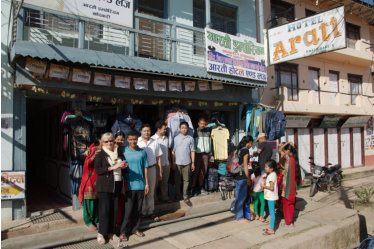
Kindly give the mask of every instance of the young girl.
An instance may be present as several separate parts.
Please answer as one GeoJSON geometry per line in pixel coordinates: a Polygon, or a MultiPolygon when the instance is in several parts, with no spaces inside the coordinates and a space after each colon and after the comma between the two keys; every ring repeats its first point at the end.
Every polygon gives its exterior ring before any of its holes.
{"type": "Polygon", "coordinates": [[[254,211],[256,216],[256,220],[259,220],[263,222],[265,221],[264,216],[265,203],[264,194],[264,189],[260,186],[264,184],[264,178],[266,178],[266,174],[261,172],[261,169],[258,163],[259,162],[252,162],[252,166],[253,172],[251,175],[251,179],[253,183],[254,204],[254,211]],[[260,203],[260,212],[258,212],[258,206],[260,203]]]}
{"type": "Polygon", "coordinates": [[[278,200],[277,174],[276,173],[277,169],[277,165],[275,161],[274,160],[270,160],[265,163],[265,170],[268,174],[267,178],[266,179],[266,185],[261,184],[261,186],[264,190],[265,194],[264,198],[268,201],[268,207],[271,219],[270,220],[270,229],[266,229],[264,233],[262,234],[266,235],[270,235],[275,234],[275,229],[274,231],[275,225],[275,201],[278,200]]]}

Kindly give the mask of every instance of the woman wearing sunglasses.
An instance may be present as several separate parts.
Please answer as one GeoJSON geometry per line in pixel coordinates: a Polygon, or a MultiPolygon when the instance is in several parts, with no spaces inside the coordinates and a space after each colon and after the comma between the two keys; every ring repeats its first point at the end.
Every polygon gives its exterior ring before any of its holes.
{"type": "Polygon", "coordinates": [[[104,244],[114,235],[118,211],[118,204],[119,198],[123,185],[123,180],[125,175],[122,171],[125,167],[124,158],[118,151],[118,146],[115,145],[115,140],[113,134],[108,132],[103,134],[101,137],[102,145],[102,150],[98,153],[94,162],[95,164],[95,170],[98,176],[96,184],[96,190],[98,194],[99,204],[99,229],[97,239],[99,244],[104,244]]]}

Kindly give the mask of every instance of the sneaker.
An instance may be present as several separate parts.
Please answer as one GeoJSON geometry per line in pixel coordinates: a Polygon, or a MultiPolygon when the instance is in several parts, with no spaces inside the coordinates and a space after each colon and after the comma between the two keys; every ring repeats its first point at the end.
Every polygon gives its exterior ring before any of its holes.
{"type": "Polygon", "coordinates": [[[102,236],[104,235],[102,235],[99,233],[98,232],[97,238],[98,244],[103,245],[106,243],[105,238],[102,236]]]}
{"type": "Polygon", "coordinates": [[[207,195],[210,193],[205,190],[206,189],[201,189],[201,194],[203,195],[207,195]]]}

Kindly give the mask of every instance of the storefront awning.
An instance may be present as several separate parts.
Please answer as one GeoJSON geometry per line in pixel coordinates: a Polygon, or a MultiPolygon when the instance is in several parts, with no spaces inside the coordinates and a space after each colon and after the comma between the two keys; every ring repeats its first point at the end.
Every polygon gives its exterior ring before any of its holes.
{"type": "Polygon", "coordinates": [[[254,87],[266,87],[267,84],[259,81],[255,81],[242,78],[219,75],[208,73],[205,68],[178,63],[136,57],[124,56],[126,55],[104,52],[60,46],[57,46],[50,44],[35,43],[27,41],[16,41],[11,51],[12,61],[19,56],[36,58],[67,62],[83,64],[87,64],[91,66],[110,68],[121,69],[137,72],[152,73],[168,75],[176,77],[182,77],[206,80],[219,81],[229,84],[244,85],[254,87]]]}
{"type": "Polygon", "coordinates": [[[308,125],[311,119],[311,117],[309,116],[297,116],[287,115],[286,118],[286,128],[306,128],[308,125]]]}
{"type": "Polygon", "coordinates": [[[371,117],[372,116],[357,116],[355,117],[351,117],[347,119],[345,123],[344,123],[342,127],[346,128],[353,127],[363,127],[367,125],[368,121],[371,117]]]}
{"type": "Polygon", "coordinates": [[[336,128],[340,118],[340,116],[334,115],[325,115],[320,125],[321,128],[336,128]]]}

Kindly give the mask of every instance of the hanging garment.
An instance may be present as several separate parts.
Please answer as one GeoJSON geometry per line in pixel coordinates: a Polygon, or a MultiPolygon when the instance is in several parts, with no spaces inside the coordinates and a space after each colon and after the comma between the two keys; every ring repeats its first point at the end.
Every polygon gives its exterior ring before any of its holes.
{"type": "Polygon", "coordinates": [[[248,133],[250,127],[252,114],[253,106],[252,104],[247,104],[245,105],[246,113],[246,133],[248,133]]]}
{"type": "Polygon", "coordinates": [[[268,112],[268,110],[265,110],[261,112],[259,124],[257,132],[259,132],[256,134],[265,133],[266,120],[266,116],[268,112]]]}
{"type": "Polygon", "coordinates": [[[111,129],[113,133],[114,134],[115,134],[119,131],[123,132],[126,136],[124,144],[125,148],[128,145],[127,138],[129,131],[133,130],[137,132],[140,136],[141,125],[142,127],[142,121],[138,118],[134,116],[128,117],[131,115],[126,114],[117,116],[116,120],[113,125],[111,129]]]}
{"type": "Polygon", "coordinates": [[[188,135],[192,136],[193,138],[194,130],[190,117],[187,115],[178,112],[173,116],[169,117],[168,122],[168,130],[169,144],[169,148],[172,148],[173,146],[174,139],[180,132],[180,123],[183,122],[187,122],[189,126],[188,135]]]}
{"type": "Polygon", "coordinates": [[[256,139],[258,134],[259,134],[258,131],[258,126],[259,128],[261,114],[263,110],[262,108],[257,108],[254,113],[254,117],[252,129],[252,136],[255,140],[256,139]]]}
{"type": "Polygon", "coordinates": [[[214,157],[217,160],[226,160],[228,157],[228,141],[230,137],[229,131],[227,128],[219,127],[214,129],[213,129],[211,133],[211,137],[213,141],[214,157]]]}
{"type": "Polygon", "coordinates": [[[282,137],[285,135],[285,130],[286,122],[284,114],[280,111],[272,110],[268,112],[266,116],[266,120],[265,133],[268,141],[273,141],[282,137]]]}

